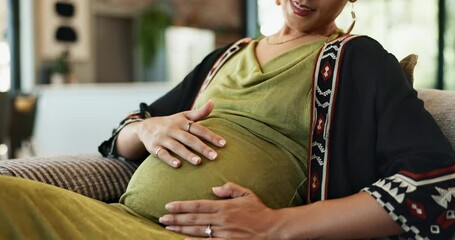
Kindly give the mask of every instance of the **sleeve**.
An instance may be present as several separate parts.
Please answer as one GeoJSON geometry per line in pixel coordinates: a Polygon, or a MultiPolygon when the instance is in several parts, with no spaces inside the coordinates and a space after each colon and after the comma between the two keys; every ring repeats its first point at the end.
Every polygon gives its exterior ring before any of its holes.
{"type": "Polygon", "coordinates": [[[389,216],[401,226],[405,232],[400,238],[407,239],[454,239],[455,225],[455,155],[452,147],[430,114],[424,109],[422,101],[417,98],[417,93],[405,78],[396,58],[382,49],[378,61],[383,63],[369,73],[376,76],[375,110],[377,125],[376,165],[382,178],[362,190],[370,194],[388,212],[389,216]]]}
{"type": "Polygon", "coordinates": [[[216,50],[204,58],[201,63],[194,68],[184,79],[183,81],[163,96],[151,104],[141,103],[139,105],[139,110],[134,111],[123,119],[116,128],[113,129],[111,137],[105,141],[98,147],[98,150],[103,156],[126,160],[115,152],[115,143],[119,132],[127,125],[134,122],[141,121],[153,116],[164,116],[173,114],[190,109],[205,78],[210,70],[213,64],[228,47],[224,47],[216,50]]]}

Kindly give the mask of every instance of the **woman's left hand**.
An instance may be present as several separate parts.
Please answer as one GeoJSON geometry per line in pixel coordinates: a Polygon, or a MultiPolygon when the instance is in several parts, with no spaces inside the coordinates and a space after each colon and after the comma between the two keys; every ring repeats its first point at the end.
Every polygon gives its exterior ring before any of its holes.
{"type": "Polygon", "coordinates": [[[233,183],[228,183],[220,187],[213,188],[213,193],[217,196],[223,198],[232,198],[224,200],[207,200],[185,201],[173,202],[166,205],[166,209],[174,214],[166,215],[160,218],[160,222],[166,225],[168,230],[188,235],[203,237],[212,237],[212,239],[270,239],[273,233],[277,232],[273,224],[276,219],[277,211],[266,207],[258,197],[250,190],[242,187],[233,183]],[[211,228],[211,236],[205,231],[211,228]]]}

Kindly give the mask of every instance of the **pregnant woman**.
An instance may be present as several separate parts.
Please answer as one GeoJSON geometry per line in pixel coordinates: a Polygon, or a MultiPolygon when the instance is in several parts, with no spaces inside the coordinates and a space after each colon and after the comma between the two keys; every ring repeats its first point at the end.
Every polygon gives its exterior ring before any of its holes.
{"type": "MultiPolygon", "coordinates": [[[[337,37],[342,33],[336,29],[329,29],[328,36],[316,34],[301,37],[300,41],[307,40],[292,51],[281,54],[278,58],[256,60],[256,50],[260,44],[265,44],[258,41],[252,41],[222,66],[206,88],[200,91],[194,104],[193,111],[160,117],[160,109],[168,109],[168,96],[146,108],[139,115],[152,117],[144,119],[137,116],[129,116],[130,122],[120,132],[116,139],[116,151],[118,155],[129,158],[135,158],[148,152],[153,153],[140,166],[131,180],[127,190],[119,201],[134,211],[150,219],[156,219],[166,213],[164,205],[171,201],[197,199],[215,199],[211,189],[230,181],[237,183],[254,190],[269,207],[278,208],[303,204],[306,191],[307,154],[309,150],[309,138],[310,128],[312,76],[315,61],[320,49],[324,43],[337,37]],[[143,120],[131,123],[132,119],[143,120]],[[170,168],[165,162],[177,169],[170,168]]],[[[190,99],[179,98],[179,101],[191,103],[190,99]]]]}
{"type": "Polygon", "coordinates": [[[174,89],[150,105],[140,103],[140,110],[123,120],[110,139],[102,143],[99,149],[103,155],[141,162],[118,204],[105,204],[50,186],[17,179],[0,177],[0,238],[93,239],[181,239],[190,236],[230,239],[364,239],[396,235],[408,239],[453,239],[453,201],[448,196],[455,183],[455,155],[451,146],[421,102],[400,67],[395,57],[383,49],[381,45],[369,37],[349,36],[336,26],[335,20],[349,0],[275,0],[282,7],[285,23],[279,32],[269,37],[242,40],[211,53],[174,89]]]}

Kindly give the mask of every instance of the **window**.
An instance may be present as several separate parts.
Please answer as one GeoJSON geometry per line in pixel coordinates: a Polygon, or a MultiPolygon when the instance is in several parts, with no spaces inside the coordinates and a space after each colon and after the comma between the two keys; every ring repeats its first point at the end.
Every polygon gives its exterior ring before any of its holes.
{"type": "MultiPolygon", "coordinates": [[[[438,1],[418,0],[395,1],[387,0],[371,0],[367,1],[358,1],[353,5],[357,16],[357,22],[352,34],[361,34],[370,36],[379,41],[387,50],[395,55],[399,60],[412,53],[419,55],[418,63],[415,69],[415,81],[414,86],[418,88],[432,88],[436,86],[438,63],[438,1]]],[[[446,33],[445,70],[445,87],[455,89],[455,70],[453,67],[455,64],[455,10],[447,8],[450,13],[447,18],[446,30],[452,29],[446,33]]],[[[268,35],[278,30],[282,23],[274,19],[281,18],[280,8],[276,6],[274,1],[266,0],[258,0],[258,12],[260,28],[263,35],[268,35]]],[[[349,2],[337,20],[338,27],[345,29],[349,28],[352,21],[350,12],[352,8],[349,2]]],[[[452,6],[455,4],[455,0],[447,0],[446,6],[452,6]]]]}
{"type": "Polygon", "coordinates": [[[450,89],[455,90],[455,8],[452,7],[455,6],[455,0],[446,0],[446,9],[447,13],[445,31],[446,29],[445,36],[445,49],[444,54],[445,58],[444,69],[444,85],[446,89],[450,89]]]}
{"type": "Polygon", "coordinates": [[[11,85],[10,76],[10,54],[9,47],[6,34],[7,32],[7,0],[0,0],[0,92],[5,92],[9,90],[11,85]]]}

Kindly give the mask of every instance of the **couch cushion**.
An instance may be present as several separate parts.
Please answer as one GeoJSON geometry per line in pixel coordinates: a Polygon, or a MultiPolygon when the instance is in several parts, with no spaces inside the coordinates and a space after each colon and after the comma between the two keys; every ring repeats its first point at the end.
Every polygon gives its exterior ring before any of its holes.
{"type": "Polygon", "coordinates": [[[98,154],[83,154],[79,155],[75,155],[52,157],[38,157],[7,160],[0,161],[0,174],[30,179],[46,183],[67,189],[101,201],[109,202],[116,201],[125,190],[130,178],[137,167],[135,164],[128,162],[103,157],[98,154]]]}
{"type": "Polygon", "coordinates": [[[449,140],[453,148],[455,149],[455,91],[428,89],[418,89],[418,97],[424,101],[424,105],[427,110],[431,113],[438,124],[449,140]]]}
{"type": "Polygon", "coordinates": [[[413,84],[414,80],[414,69],[416,65],[418,60],[418,56],[414,54],[410,54],[399,62],[401,67],[403,70],[408,80],[413,84]]]}

